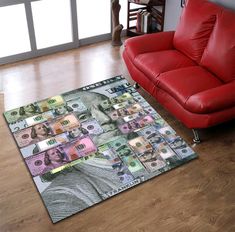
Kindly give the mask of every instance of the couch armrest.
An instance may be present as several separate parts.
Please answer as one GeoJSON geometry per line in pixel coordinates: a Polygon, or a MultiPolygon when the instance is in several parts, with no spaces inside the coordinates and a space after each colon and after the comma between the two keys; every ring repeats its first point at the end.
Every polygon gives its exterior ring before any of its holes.
{"type": "Polygon", "coordinates": [[[191,96],[187,101],[185,105],[185,109],[186,108],[192,112],[199,113],[206,113],[220,111],[235,106],[235,81],[234,81],[232,82],[231,82],[215,88],[207,90],[191,96]]]}
{"type": "Polygon", "coordinates": [[[133,37],[126,40],[124,44],[125,49],[130,59],[133,60],[139,54],[149,52],[150,52],[173,49],[173,43],[174,31],[169,31],[165,32],[162,32],[133,37]]]}

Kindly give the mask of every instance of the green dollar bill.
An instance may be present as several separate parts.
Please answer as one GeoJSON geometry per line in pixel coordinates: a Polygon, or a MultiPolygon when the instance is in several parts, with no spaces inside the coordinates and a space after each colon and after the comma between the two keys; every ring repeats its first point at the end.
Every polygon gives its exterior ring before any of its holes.
{"type": "Polygon", "coordinates": [[[8,123],[13,123],[17,121],[25,119],[29,117],[31,117],[40,113],[40,110],[37,104],[35,103],[34,103],[24,106],[8,111],[5,112],[4,115],[8,123]]]}

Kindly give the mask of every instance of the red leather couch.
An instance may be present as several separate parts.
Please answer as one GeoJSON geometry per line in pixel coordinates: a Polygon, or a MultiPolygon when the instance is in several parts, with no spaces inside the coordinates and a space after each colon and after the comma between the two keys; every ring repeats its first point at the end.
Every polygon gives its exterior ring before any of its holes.
{"type": "Polygon", "coordinates": [[[182,13],[179,24],[175,32],[171,31],[144,35],[127,39],[124,45],[123,57],[131,77],[179,120],[184,123],[187,127],[192,129],[199,128],[206,128],[235,118],[235,13],[218,5],[205,0],[188,0],[186,5],[182,13]]]}

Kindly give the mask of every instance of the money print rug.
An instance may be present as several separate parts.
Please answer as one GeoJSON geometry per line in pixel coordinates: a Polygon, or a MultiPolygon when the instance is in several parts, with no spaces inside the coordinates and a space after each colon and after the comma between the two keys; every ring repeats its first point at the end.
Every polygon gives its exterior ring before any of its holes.
{"type": "Polygon", "coordinates": [[[183,164],[197,157],[194,151],[176,133],[131,85],[121,76],[116,77],[36,102],[5,112],[4,116],[19,148],[21,154],[51,218],[54,223],[96,204],[121,192],[183,164]]]}

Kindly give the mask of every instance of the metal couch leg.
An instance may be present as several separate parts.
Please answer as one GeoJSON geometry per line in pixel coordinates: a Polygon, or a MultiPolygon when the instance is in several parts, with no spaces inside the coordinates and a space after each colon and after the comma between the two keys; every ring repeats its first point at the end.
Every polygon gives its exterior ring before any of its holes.
{"type": "Polygon", "coordinates": [[[138,83],[136,81],[133,86],[136,90],[137,89],[140,87],[138,83]]]}
{"type": "Polygon", "coordinates": [[[197,144],[199,144],[201,141],[199,137],[198,131],[194,129],[192,129],[193,135],[194,135],[193,142],[197,144]]]}

